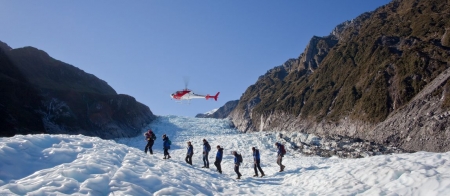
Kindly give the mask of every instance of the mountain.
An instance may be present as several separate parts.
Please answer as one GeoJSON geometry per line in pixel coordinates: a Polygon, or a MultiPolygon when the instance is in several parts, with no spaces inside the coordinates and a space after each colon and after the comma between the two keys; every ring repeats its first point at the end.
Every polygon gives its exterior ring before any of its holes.
{"type": "Polygon", "coordinates": [[[41,115],[35,110],[41,107],[42,98],[39,94],[37,89],[30,83],[21,71],[11,60],[7,54],[12,49],[4,43],[0,42],[0,122],[0,136],[12,136],[16,134],[35,133],[45,133],[45,129],[43,124],[41,115]]]}
{"type": "Polygon", "coordinates": [[[450,122],[449,118],[450,100],[450,2],[435,0],[396,0],[371,12],[364,13],[352,20],[338,25],[327,37],[313,37],[305,50],[298,58],[290,59],[283,64],[270,70],[258,79],[256,83],[247,88],[235,110],[229,116],[237,128],[244,132],[255,131],[281,130],[316,134],[322,137],[337,135],[357,138],[382,144],[387,144],[414,151],[423,150],[441,152],[450,150],[450,122]]]}
{"type": "Polygon", "coordinates": [[[240,100],[235,100],[233,101],[229,101],[226,103],[221,107],[216,110],[202,114],[198,114],[194,117],[201,118],[214,118],[223,119],[228,117],[231,111],[233,111],[236,107],[239,101],[240,100]]]}
{"type": "Polygon", "coordinates": [[[195,116],[197,118],[209,118],[208,116],[212,115],[212,114],[218,110],[218,108],[216,109],[214,109],[205,113],[200,113],[195,116]]]}
{"type": "Polygon", "coordinates": [[[16,134],[43,133],[51,133],[80,134],[105,138],[127,137],[139,134],[141,128],[151,122],[155,117],[148,107],[138,102],[131,96],[116,93],[114,89],[104,81],[73,66],[54,59],[43,51],[32,47],[27,47],[15,49],[11,49],[7,44],[0,42],[0,85],[1,89],[0,108],[1,106],[0,136],[12,136],[16,134]]]}

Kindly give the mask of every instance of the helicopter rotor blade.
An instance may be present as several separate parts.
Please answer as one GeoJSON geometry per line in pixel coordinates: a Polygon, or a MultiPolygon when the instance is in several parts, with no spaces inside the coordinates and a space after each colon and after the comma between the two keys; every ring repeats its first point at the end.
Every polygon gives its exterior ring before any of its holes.
{"type": "Polygon", "coordinates": [[[186,87],[188,87],[189,81],[189,77],[185,76],[183,78],[185,86],[185,89],[189,89],[186,87]]]}

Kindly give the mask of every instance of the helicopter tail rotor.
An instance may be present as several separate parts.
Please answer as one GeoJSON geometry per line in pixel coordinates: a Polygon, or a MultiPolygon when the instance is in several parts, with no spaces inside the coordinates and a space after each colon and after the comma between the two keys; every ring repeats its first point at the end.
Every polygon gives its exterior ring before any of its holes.
{"type": "Polygon", "coordinates": [[[220,92],[219,92],[214,96],[210,96],[208,93],[206,97],[205,96],[206,100],[210,99],[208,98],[213,98],[216,102],[218,98],[218,96],[220,92]]]}

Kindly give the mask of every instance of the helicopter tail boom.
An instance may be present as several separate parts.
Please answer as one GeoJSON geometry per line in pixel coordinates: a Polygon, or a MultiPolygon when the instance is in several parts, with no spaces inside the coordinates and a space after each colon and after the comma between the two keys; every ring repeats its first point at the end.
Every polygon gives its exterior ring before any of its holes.
{"type": "Polygon", "coordinates": [[[206,98],[207,101],[209,98],[213,98],[216,102],[218,98],[218,96],[220,92],[219,92],[214,96],[210,96],[208,93],[205,98],[206,98]]]}

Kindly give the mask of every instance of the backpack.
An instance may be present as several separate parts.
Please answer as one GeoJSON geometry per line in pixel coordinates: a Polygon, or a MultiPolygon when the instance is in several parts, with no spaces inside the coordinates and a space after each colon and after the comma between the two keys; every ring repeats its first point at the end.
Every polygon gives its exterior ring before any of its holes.
{"type": "Polygon", "coordinates": [[[237,154],[238,163],[242,163],[243,161],[242,155],[241,154],[237,154]]]}
{"type": "Polygon", "coordinates": [[[281,150],[281,154],[284,156],[286,153],[285,146],[281,144],[280,146],[281,150]]]}
{"type": "Polygon", "coordinates": [[[171,145],[172,144],[170,139],[168,139],[168,145],[171,145]]]}
{"type": "Polygon", "coordinates": [[[154,140],[156,140],[156,136],[152,131],[151,136],[151,138],[154,140]]]}
{"type": "Polygon", "coordinates": [[[208,153],[211,149],[211,145],[210,147],[209,143],[204,144],[206,145],[206,150],[208,153]]]}

